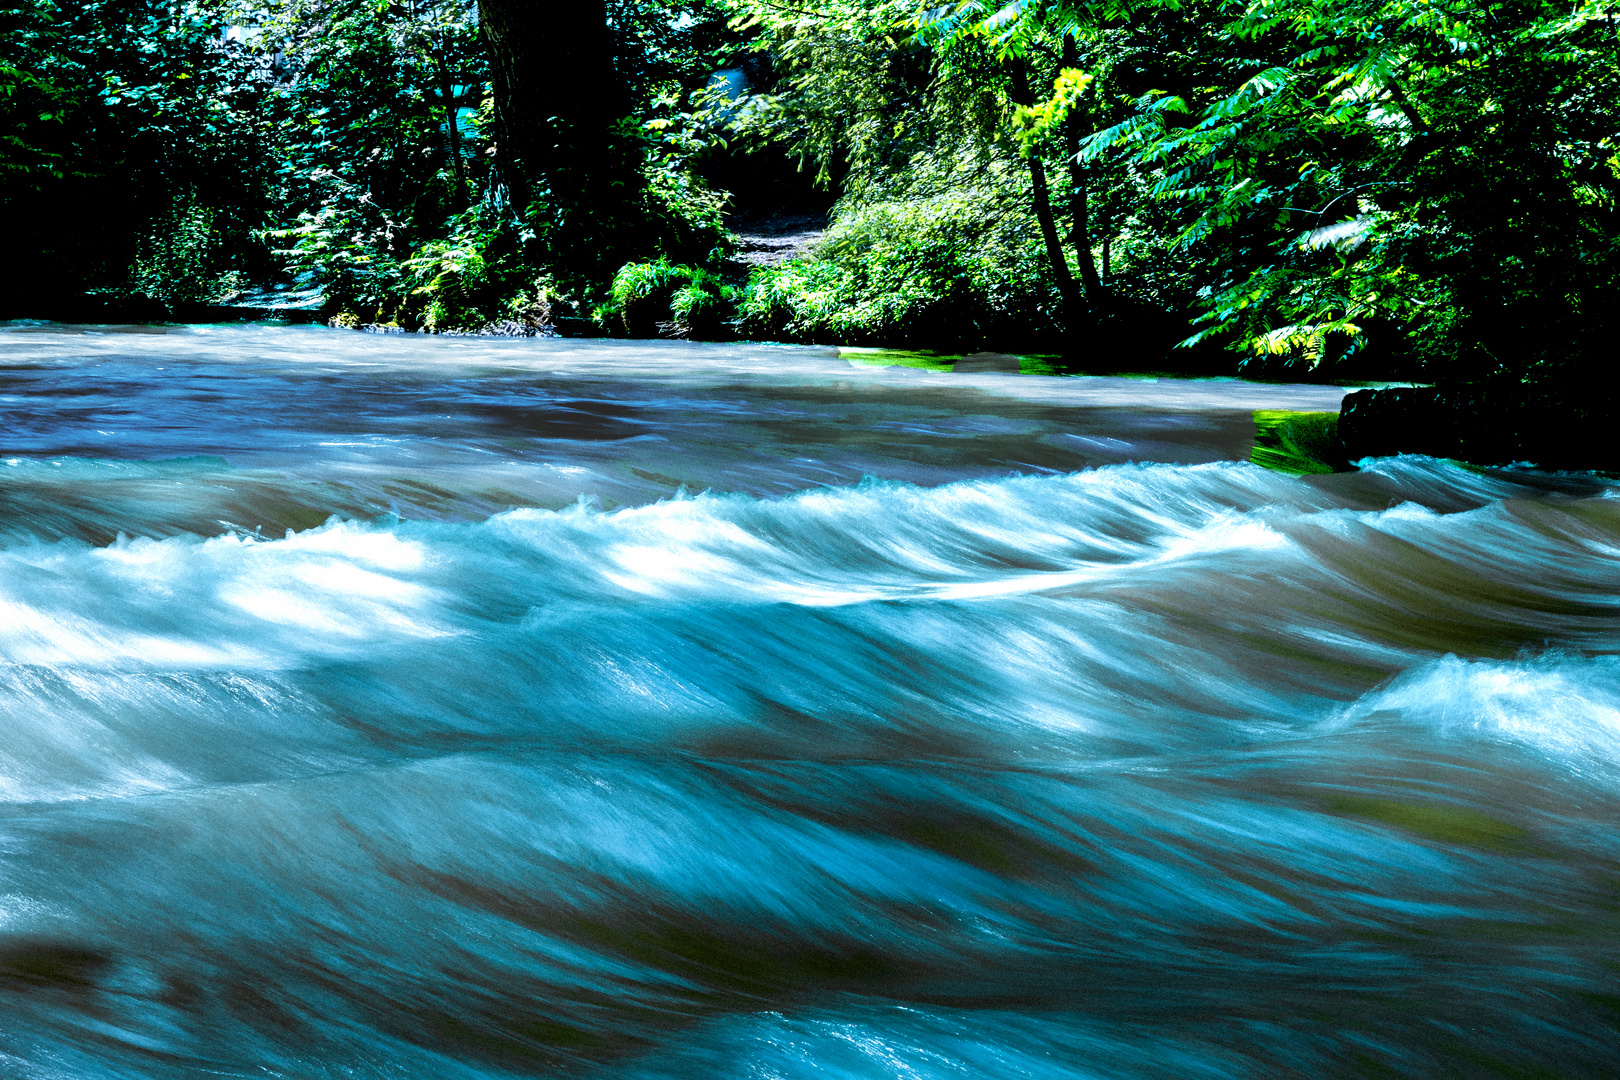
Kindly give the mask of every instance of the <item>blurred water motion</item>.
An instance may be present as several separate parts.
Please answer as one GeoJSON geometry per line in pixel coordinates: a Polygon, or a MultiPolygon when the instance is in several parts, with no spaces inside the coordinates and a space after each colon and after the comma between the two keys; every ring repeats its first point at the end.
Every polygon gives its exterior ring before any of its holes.
{"type": "Polygon", "coordinates": [[[134,335],[13,324],[0,332],[0,1040],[0,1072],[21,1077],[898,1077],[1609,1076],[1620,1057],[1620,660],[1615,659],[1620,502],[1608,482],[1396,458],[1351,474],[1295,479],[1244,465],[1252,408],[1333,408],[1333,389],[858,370],[816,350],[613,343],[420,341],[311,330],[225,329],[134,335]]]}

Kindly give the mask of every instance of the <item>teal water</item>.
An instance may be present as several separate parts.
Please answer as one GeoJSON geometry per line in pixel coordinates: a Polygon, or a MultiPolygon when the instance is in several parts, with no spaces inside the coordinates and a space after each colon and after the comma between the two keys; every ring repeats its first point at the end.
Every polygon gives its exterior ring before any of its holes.
{"type": "Polygon", "coordinates": [[[24,1077],[896,1077],[1611,1076],[1620,1057],[1620,620],[1620,501],[1607,481],[1392,458],[1351,474],[1296,479],[1247,465],[1248,409],[1333,407],[1330,389],[861,370],[812,350],[614,343],[413,341],[307,329],[203,329],[127,334],[0,326],[0,1074],[24,1077]]]}

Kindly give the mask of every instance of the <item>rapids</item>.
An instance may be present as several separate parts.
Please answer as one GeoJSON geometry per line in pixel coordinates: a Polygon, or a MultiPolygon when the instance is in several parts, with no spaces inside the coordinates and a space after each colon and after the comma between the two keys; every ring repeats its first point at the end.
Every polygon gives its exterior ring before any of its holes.
{"type": "Polygon", "coordinates": [[[28,1078],[885,1078],[1614,1076],[1620,1052],[1620,487],[1600,479],[1398,457],[1344,474],[1296,479],[1246,464],[1253,408],[1335,409],[1335,388],[951,374],[855,365],[825,349],[741,345],[399,338],[306,328],[95,328],[0,324],[0,1075],[28,1078]]]}

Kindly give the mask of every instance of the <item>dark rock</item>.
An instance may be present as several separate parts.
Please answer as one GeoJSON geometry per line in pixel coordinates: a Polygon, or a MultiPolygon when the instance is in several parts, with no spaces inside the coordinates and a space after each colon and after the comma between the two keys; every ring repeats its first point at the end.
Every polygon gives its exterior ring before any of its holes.
{"type": "Polygon", "coordinates": [[[1338,433],[1348,460],[1408,453],[1454,458],[1461,446],[1455,428],[1459,418],[1442,407],[1434,387],[1408,387],[1379,390],[1359,390],[1347,395],[1341,405],[1338,433]]]}
{"type": "Polygon", "coordinates": [[[1501,385],[1478,384],[1362,390],[1345,396],[1337,430],[1348,460],[1406,453],[1452,458],[1486,466],[1530,463],[1553,470],[1611,470],[1620,465],[1620,450],[1613,439],[1615,408],[1610,396],[1594,388],[1583,395],[1505,383],[1501,385]]]}
{"type": "Polygon", "coordinates": [[[601,336],[601,329],[590,319],[578,317],[566,317],[554,315],[552,319],[552,328],[558,337],[573,338],[601,336]]]}

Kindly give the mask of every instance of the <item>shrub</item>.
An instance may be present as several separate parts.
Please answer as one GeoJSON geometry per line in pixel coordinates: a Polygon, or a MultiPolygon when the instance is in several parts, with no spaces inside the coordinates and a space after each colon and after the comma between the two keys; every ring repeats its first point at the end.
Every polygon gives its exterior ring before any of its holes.
{"type": "Polygon", "coordinates": [[[671,263],[665,256],[653,261],[627,264],[616,273],[610,291],[610,301],[596,308],[596,320],[610,332],[618,328],[631,337],[643,338],[657,336],[664,325],[672,335],[714,340],[728,335],[727,323],[737,295],[716,272],[699,267],[671,263]]]}
{"type": "Polygon", "coordinates": [[[960,190],[930,199],[889,198],[861,206],[841,206],[834,223],[812,258],[752,271],[741,305],[740,330],[754,337],[877,345],[918,345],[971,351],[992,340],[999,348],[1048,346],[1056,337],[1056,293],[1047,280],[1040,242],[1019,216],[986,217],[987,200],[981,192],[960,190]]]}
{"type": "Polygon", "coordinates": [[[225,269],[227,257],[215,226],[214,210],[182,199],[154,224],[142,241],[130,270],[127,292],[152,299],[171,311],[184,305],[219,303],[242,291],[245,275],[225,269]]]}
{"type": "Polygon", "coordinates": [[[377,206],[363,186],[349,181],[324,168],[312,174],[311,183],[325,195],[317,209],[299,212],[295,226],[267,231],[266,238],[287,245],[276,250],[292,275],[319,287],[329,311],[365,312],[375,316],[381,309],[395,307],[406,289],[396,222],[377,206]]]}
{"type": "Polygon", "coordinates": [[[690,267],[671,264],[665,256],[654,261],[624,264],[616,273],[610,288],[610,302],[598,310],[604,320],[616,320],[628,336],[638,338],[654,337],[657,333],[657,323],[668,318],[670,301],[676,289],[691,280],[690,267]]]}
{"type": "Polygon", "coordinates": [[[436,332],[472,328],[491,321],[494,312],[482,309],[489,307],[487,263],[482,253],[474,244],[451,241],[431,241],[404,263],[411,297],[421,304],[421,323],[423,329],[436,332]]]}

